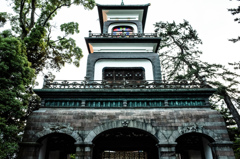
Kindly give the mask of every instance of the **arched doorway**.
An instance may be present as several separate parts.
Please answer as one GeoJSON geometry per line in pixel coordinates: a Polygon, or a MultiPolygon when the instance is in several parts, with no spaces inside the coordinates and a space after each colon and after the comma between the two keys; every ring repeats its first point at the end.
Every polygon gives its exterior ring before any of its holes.
{"type": "Polygon", "coordinates": [[[94,138],[93,142],[94,146],[93,151],[93,159],[154,159],[152,158],[157,159],[158,157],[158,150],[156,145],[158,141],[154,136],[147,132],[139,129],[133,128],[116,128],[114,129],[108,130],[101,133],[97,136],[94,138]]]}
{"type": "Polygon", "coordinates": [[[210,145],[209,147],[209,143],[213,142],[214,140],[210,137],[206,135],[199,133],[188,133],[181,136],[176,140],[177,144],[176,149],[177,159],[213,159],[212,151],[210,145]]]}
{"type": "Polygon", "coordinates": [[[71,136],[61,133],[54,133],[47,135],[39,139],[38,142],[42,144],[39,155],[39,159],[70,159],[70,155],[73,154],[75,154],[76,150],[74,143],[75,143],[75,138],[74,140],[71,136]]]}

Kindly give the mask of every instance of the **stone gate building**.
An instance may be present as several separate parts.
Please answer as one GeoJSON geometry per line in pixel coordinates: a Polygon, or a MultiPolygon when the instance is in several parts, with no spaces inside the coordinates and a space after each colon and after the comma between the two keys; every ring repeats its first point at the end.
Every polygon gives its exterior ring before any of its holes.
{"type": "Polygon", "coordinates": [[[157,54],[161,39],[154,33],[144,33],[145,23],[149,4],[143,5],[98,5],[101,33],[96,34],[89,31],[89,37],[85,38],[89,53],[86,78],[84,81],[50,81],[45,77],[43,88],[34,90],[42,99],[41,107],[29,117],[22,142],[20,144],[20,158],[25,159],[68,159],[72,153],[78,159],[234,159],[234,155],[223,118],[217,111],[210,108],[208,98],[214,93],[215,89],[206,87],[205,83],[182,81],[175,82],[162,80],[161,75],[159,58],[157,54]]]}

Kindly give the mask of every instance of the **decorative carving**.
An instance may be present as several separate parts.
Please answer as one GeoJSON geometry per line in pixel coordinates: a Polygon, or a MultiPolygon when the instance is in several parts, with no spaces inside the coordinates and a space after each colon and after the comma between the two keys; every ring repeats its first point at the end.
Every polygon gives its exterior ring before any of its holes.
{"type": "MultiPolygon", "coordinates": [[[[55,123],[57,124],[48,124],[44,126],[43,125],[43,130],[36,133],[33,135],[36,136],[38,138],[39,138],[52,133],[63,133],[67,134],[71,136],[74,131],[74,128],[69,125],[71,124],[61,124],[55,123]]],[[[76,136],[76,138],[74,137],[76,139],[80,137],[78,136],[76,136]]]]}
{"type": "Polygon", "coordinates": [[[195,132],[203,133],[203,126],[202,126],[195,124],[191,124],[193,125],[183,126],[178,128],[179,133],[182,134],[188,133],[195,132]]]}
{"type": "Polygon", "coordinates": [[[222,140],[222,139],[221,135],[220,135],[212,130],[207,129],[206,130],[203,126],[195,124],[196,123],[184,123],[182,127],[178,127],[178,130],[181,135],[187,133],[197,132],[200,133],[205,134],[213,138],[215,141],[222,140]]]}
{"type": "Polygon", "coordinates": [[[86,101],[86,106],[89,107],[123,107],[123,102],[121,101],[86,101]]]}
{"type": "Polygon", "coordinates": [[[152,101],[147,100],[141,101],[99,101],[86,101],[66,100],[63,101],[61,99],[60,101],[56,100],[45,100],[47,101],[42,101],[42,106],[51,107],[85,107],[83,106],[92,107],[156,107],[169,106],[173,107],[192,106],[205,106],[205,101],[199,100],[169,100],[171,101],[165,100],[156,100],[152,101]]]}
{"type": "Polygon", "coordinates": [[[126,120],[122,122],[123,127],[128,127],[129,121],[126,121],[126,120]]]}
{"type": "Polygon", "coordinates": [[[128,101],[128,107],[159,107],[163,106],[164,101],[128,101]]]}
{"type": "Polygon", "coordinates": [[[44,106],[49,107],[77,107],[81,106],[81,101],[68,101],[70,100],[62,101],[50,100],[46,100],[48,101],[45,101],[44,106]]]}
{"type": "Polygon", "coordinates": [[[170,106],[168,104],[168,100],[164,100],[164,106],[170,106]]]}
{"type": "Polygon", "coordinates": [[[205,106],[205,101],[203,100],[178,100],[180,101],[176,100],[172,100],[168,102],[168,105],[171,106],[205,106]]]}
{"type": "Polygon", "coordinates": [[[127,107],[127,101],[123,101],[123,107],[127,107]]]}
{"type": "Polygon", "coordinates": [[[51,131],[52,133],[55,132],[60,132],[69,131],[73,131],[74,129],[69,125],[71,124],[50,124],[48,125],[44,127],[43,126],[43,131],[51,131]]]}

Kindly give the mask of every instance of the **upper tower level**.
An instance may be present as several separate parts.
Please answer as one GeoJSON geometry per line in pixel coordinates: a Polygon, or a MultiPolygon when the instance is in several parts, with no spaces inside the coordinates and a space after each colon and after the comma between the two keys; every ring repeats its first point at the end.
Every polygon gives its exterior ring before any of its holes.
{"type": "Polygon", "coordinates": [[[157,37],[157,33],[144,33],[145,24],[147,15],[147,11],[150,4],[138,5],[103,5],[97,4],[98,10],[101,33],[92,33],[92,31],[89,31],[89,37],[85,38],[87,44],[88,50],[90,54],[94,53],[105,52],[116,52],[121,53],[125,52],[151,53],[156,53],[159,47],[160,41],[160,37],[157,37]]]}
{"type": "Polygon", "coordinates": [[[99,18],[101,30],[101,33],[112,33],[116,31],[120,32],[121,31],[127,32],[130,31],[130,35],[132,33],[143,33],[144,31],[147,14],[148,6],[150,6],[150,4],[140,5],[103,5],[97,4],[99,14],[99,18]]]}

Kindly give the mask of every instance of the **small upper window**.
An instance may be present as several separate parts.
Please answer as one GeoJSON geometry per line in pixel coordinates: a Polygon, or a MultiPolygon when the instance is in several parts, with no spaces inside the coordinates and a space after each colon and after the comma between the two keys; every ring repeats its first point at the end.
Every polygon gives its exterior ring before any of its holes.
{"type": "Polygon", "coordinates": [[[113,33],[113,35],[124,35],[124,36],[128,35],[132,35],[133,33],[133,28],[129,26],[116,26],[118,27],[114,27],[112,31],[113,33]]]}

